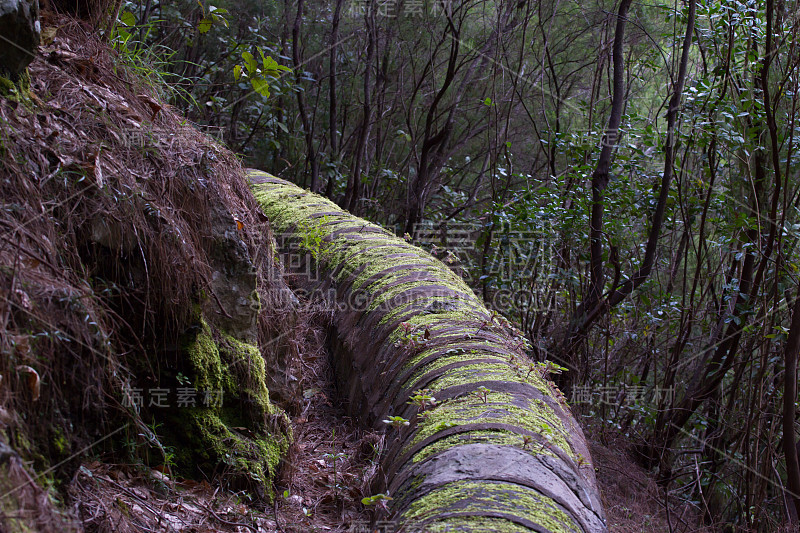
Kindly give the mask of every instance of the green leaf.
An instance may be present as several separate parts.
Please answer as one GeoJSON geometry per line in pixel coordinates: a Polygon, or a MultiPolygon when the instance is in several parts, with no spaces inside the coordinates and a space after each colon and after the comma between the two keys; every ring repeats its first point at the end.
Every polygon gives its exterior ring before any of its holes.
{"type": "Polygon", "coordinates": [[[242,56],[245,61],[245,65],[247,69],[248,73],[252,75],[257,69],[257,64],[254,57],[252,53],[246,51],[242,53],[242,56]]]}
{"type": "Polygon", "coordinates": [[[491,98],[487,97],[484,101],[484,105],[489,106],[493,105],[492,104],[492,102],[491,98]]]}
{"type": "Polygon", "coordinates": [[[258,50],[262,59],[263,69],[266,73],[271,70],[275,70],[274,66],[277,66],[277,62],[269,56],[266,56],[260,47],[258,50]]]}
{"type": "Polygon", "coordinates": [[[239,80],[241,76],[242,72],[242,66],[238,64],[234,66],[233,73],[235,80],[239,80]]]}
{"type": "Polygon", "coordinates": [[[285,66],[278,64],[271,56],[265,55],[261,49],[258,49],[262,59],[263,74],[276,78],[280,77],[280,71],[291,71],[291,69],[285,66]]]}
{"type": "Polygon", "coordinates": [[[229,27],[227,19],[221,16],[215,14],[211,16],[214,22],[220,22],[227,28],[229,27]]]}
{"type": "Polygon", "coordinates": [[[251,78],[251,83],[255,91],[266,98],[270,96],[269,84],[264,78],[258,77],[251,78]]]}
{"type": "Polygon", "coordinates": [[[199,22],[198,26],[198,30],[201,34],[205,34],[206,33],[210,30],[213,23],[213,20],[208,18],[204,18],[199,22]]]}
{"type": "Polygon", "coordinates": [[[120,14],[119,21],[126,26],[131,27],[136,26],[136,18],[130,11],[125,11],[120,14]]]}

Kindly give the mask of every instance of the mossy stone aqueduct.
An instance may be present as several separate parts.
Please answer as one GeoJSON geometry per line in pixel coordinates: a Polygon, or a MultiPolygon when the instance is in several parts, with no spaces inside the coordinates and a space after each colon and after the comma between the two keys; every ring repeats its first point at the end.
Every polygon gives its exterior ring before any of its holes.
{"type": "Polygon", "coordinates": [[[286,265],[295,288],[332,306],[334,361],[339,386],[352,415],[377,428],[393,415],[410,423],[390,426],[386,449],[380,460],[383,474],[375,491],[389,493],[389,517],[403,531],[470,531],[607,532],[587,445],[559,392],[540,371],[532,371],[524,353],[524,338],[507,323],[488,311],[465,283],[440,261],[383,229],[351,215],[329,201],[264,172],[250,171],[249,175],[256,198],[275,231],[285,236],[287,245],[302,252],[286,265]],[[422,390],[422,396],[436,398],[425,405],[409,399],[422,390]]]}

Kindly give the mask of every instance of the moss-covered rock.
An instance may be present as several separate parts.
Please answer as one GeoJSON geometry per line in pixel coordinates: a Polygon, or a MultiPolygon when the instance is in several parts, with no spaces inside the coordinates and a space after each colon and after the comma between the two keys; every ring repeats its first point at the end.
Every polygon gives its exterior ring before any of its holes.
{"type": "Polygon", "coordinates": [[[273,497],[272,485],[281,460],[291,443],[292,436],[288,416],[270,401],[266,380],[265,361],[256,345],[239,340],[218,330],[200,316],[197,326],[187,333],[184,343],[181,370],[191,381],[191,386],[185,389],[197,393],[191,402],[187,401],[169,410],[164,423],[165,442],[174,446],[176,464],[179,469],[193,473],[198,470],[208,474],[217,473],[234,488],[243,488],[254,491],[257,496],[269,499],[273,497]]]}

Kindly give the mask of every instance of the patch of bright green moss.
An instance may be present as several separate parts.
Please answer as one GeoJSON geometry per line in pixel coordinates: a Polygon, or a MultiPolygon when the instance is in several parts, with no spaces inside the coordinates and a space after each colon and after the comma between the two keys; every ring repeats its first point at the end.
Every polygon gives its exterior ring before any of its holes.
{"type": "Polygon", "coordinates": [[[443,390],[450,387],[470,383],[479,383],[485,381],[516,381],[518,376],[506,361],[499,363],[479,363],[470,365],[466,365],[451,369],[434,380],[428,387],[434,390],[443,390]]]}
{"type": "MultiPolygon", "coordinates": [[[[563,425],[553,410],[543,402],[531,402],[526,409],[513,404],[514,398],[510,393],[487,391],[485,397],[477,392],[450,400],[428,411],[426,417],[420,421],[417,432],[403,453],[418,443],[435,434],[457,425],[488,423],[506,424],[540,434],[553,445],[561,449],[570,457],[575,458],[563,425]]],[[[435,386],[431,386],[433,390],[437,390],[435,386]]]]}
{"type": "Polygon", "coordinates": [[[530,533],[529,529],[521,526],[509,520],[498,518],[494,518],[470,516],[464,517],[454,517],[442,522],[437,521],[426,524],[426,531],[432,533],[441,533],[453,531],[458,531],[464,533],[482,533],[490,531],[500,533],[530,533]]]}
{"type": "Polygon", "coordinates": [[[288,418],[285,413],[270,402],[266,383],[266,365],[258,347],[216,330],[201,317],[197,328],[185,346],[187,372],[198,395],[193,406],[178,407],[167,415],[167,422],[164,426],[167,441],[174,444],[178,467],[184,470],[200,470],[209,475],[214,472],[221,472],[239,487],[255,487],[258,492],[269,498],[273,498],[272,485],[282,457],[287,451],[292,438],[288,418]]]}
{"type": "Polygon", "coordinates": [[[416,463],[436,454],[456,446],[477,443],[504,446],[509,446],[528,451],[532,455],[547,455],[555,457],[554,453],[534,442],[526,443],[523,436],[509,431],[501,430],[484,430],[452,435],[436,441],[425,447],[413,456],[412,462],[416,463]]]}
{"type": "MultiPolygon", "coordinates": [[[[460,292],[472,293],[462,279],[448,269],[441,267],[441,263],[422,249],[408,244],[376,225],[348,217],[354,233],[359,233],[368,228],[370,233],[364,233],[369,236],[361,240],[348,239],[341,236],[332,243],[326,244],[322,253],[342,252],[333,265],[346,264],[348,268],[343,269],[340,278],[350,276],[360,265],[367,265],[354,282],[354,288],[359,288],[365,280],[386,269],[407,262],[408,258],[387,259],[386,256],[395,253],[412,253],[417,257],[416,261],[429,264],[439,278],[440,283],[460,292]]],[[[301,239],[319,229],[321,225],[313,226],[313,230],[309,229],[314,213],[340,210],[335,204],[319,197],[297,193],[297,189],[291,186],[269,184],[253,186],[254,194],[262,208],[278,230],[285,231],[294,226],[301,239]]]]}
{"type": "MultiPolygon", "coordinates": [[[[467,349],[463,349],[456,346],[452,347],[448,352],[454,354],[462,354],[466,355],[475,354],[476,357],[483,357],[483,353],[487,353],[496,356],[501,355],[489,349],[497,347],[495,343],[483,340],[470,341],[470,345],[487,346],[486,352],[482,352],[473,348],[467,349]]],[[[436,347],[425,350],[416,355],[405,363],[404,370],[412,367],[427,357],[428,357],[441,348],[436,347]]],[[[464,332],[456,332],[447,337],[455,340],[464,340],[464,332]]]]}
{"type": "Polygon", "coordinates": [[[262,431],[258,432],[235,426],[225,419],[226,412],[219,414],[210,409],[198,407],[189,409],[183,427],[192,431],[192,440],[198,443],[198,448],[194,449],[191,458],[185,452],[177,458],[195,461],[197,466],[203,469],[212,468],[218,471],[221,464],[231,473],[235,484],[257,486],[262,489],[269,498],[273,497],[272,485],[281,460],[288,448],[288,440],[262,431]]]}
{"type": "Polygon", "coordinates": [[[299,223],[310,219],[312,214],[330,211],[341,211],[337,205],[316,195],[307,195],[293,186],[274,184],[254,185],[253,192],[255,197],[264,212],[278,231],[287,231],[299,223]]]}
{"type": "MultiPolygon", "coordinates": [[[[543,526],[553,533],[573,533],[582,530],[573,520],[550,499],[543,496],[531,489],[509,483],[480,481],[456,481],[442,486],[414,501],[401,518],[403,522],[411,524],[433,519],[429,526],[434,527],[436,516],[448,512],[485,512],[489,509],[526,519],[543,526]]],[[[460,531],[458,524],[476,526],[490,519],[479,517],[448,517],[446,523],[451,529],[460,531]]],[[[487,529],[484,531],[528,531],[508,521],[504,521],[511,525],[496,524],[502,529],[487,529]]]]}
{"type": "Polygon", "coordinates": [[[418,297],[401,302],[398,305],[384,313],[384,314],[379,322],[380,326],[396,319],[405,312],[410,312],[425,314],[437,314],[448,311],[461,311],[467,316],[478,316],[486,310],[476,301],[472,301],[465,299],[456,299],[449,295],[439,295],[435,296],[419,295],[418,297]],[[423,303],[427,303],[427,308],[423,312],[417,307],[410,311],[411,306],[419,306],[423,303]]]}
{"type": "Polygon", "coordinates": [[[0,76],[0,97],[5,98],[22,103],[31,103],[30,90],[30,76],[26,68],[22,73],[19,74],[19,79],[15,82],[8,78],[0,76]]]}
{"type": "Polygon", "coordinates": [[[433,360],[416,371],[404,384],[404,388],[414,388],[414,385],[423,377],[435,371],[448,365],[466,360],[478,358],[489,358],[496,359],[498,363],[507,361],[509,358],[493,353],[487,352],[481,353],[476,351],[472,351],[468,354],[463,351],[450,355],[444,355],[433,360]]]}
{"type": "Polygon", "coordinates": [[[232,376],[227,368],[224,368],[217,344],[212,334],[210,325],[202,318],[199,325],[200,330],[194,339],[187,345],[186,351],[193,374],[192,379],[194,388],[200,391],[219,391],[232,390],[235,386],[232,380],[232,376]]]}
{"type": "Polygon", "coordinates": [[[69,455],[70,450],[70,446],[65,434],[61,428],[57,426],[52,427],[53,438],[53,445],[59,457],[64,457],[69,455]]]}
{"type": "MultiPolygon", "coordinates": [[[[441,315],[447,312],[457,314],[463,320],[476,317],[474,311],[469,307],[455,303],[464,300],[469,301],[470,297],[470,293],[460,291],[455,287],[446,287],[456,292],[453,295],[447,294],[445,289],[440,286],[445,285],[438,281],[434,282],[430,281],[424,282],[409,280],[390,287],[380,292],[373,300],[370,305],[369,310],[371,311],[382,307],[386,308],[386,304],[402,294],[418,286],[426,286],[435,285],[441,288],[433,290],[439,292],[433,292],[439,296],[446,295],[454,304],[454,309],[461,308],[461,311],[446,311],[442,310],[441,315]]],[[[397,274],[396,278],[402,277],[402,274],[397,274]]],[[[423,313],[422,316],[427,315],[423,313]]]]}

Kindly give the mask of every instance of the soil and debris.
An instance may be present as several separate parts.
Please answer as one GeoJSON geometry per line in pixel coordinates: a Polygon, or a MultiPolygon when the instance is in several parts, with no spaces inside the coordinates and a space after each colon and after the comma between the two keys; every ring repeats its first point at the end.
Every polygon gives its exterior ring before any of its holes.
{"type": "Polygon", "coordinates": [[[302,413],[294,420],[295,444],[290,450],[277,491],[279,496],[277,510],[278,524],[284,531],[367,531],[371,518],[371,510],[364,508],[360,500],[371,495],[369,488],[378,472],[378,458],[383,449],[383,434],[365,429],[346,415],[334,386],[334,378],[329,354],[326,349],[324,328],[317,326],[308,329],[304,343],[309,349],[303,356],[305,382],[304,389],[304,407],[302,413]]]}
{"type": "Polygon", "coordinates": [[[714,529],[703,526],[700,511],[696,506],[670,495],[665,495],[664,489],[658,486],[652,476],[635,463],[630,452],[631,445],[625,438],[612,431],[603,431],[594,423],[589,423],[584,429],[588,440],[610,532],[615,533],[712,533],[714,529]]]}

